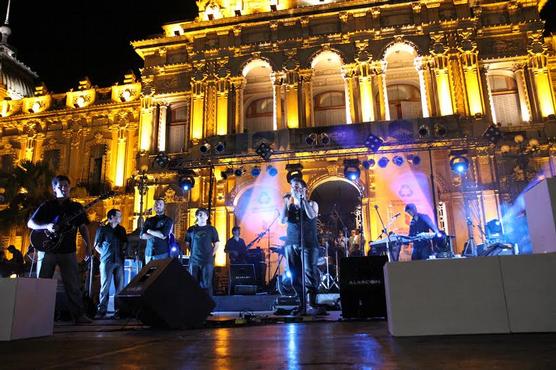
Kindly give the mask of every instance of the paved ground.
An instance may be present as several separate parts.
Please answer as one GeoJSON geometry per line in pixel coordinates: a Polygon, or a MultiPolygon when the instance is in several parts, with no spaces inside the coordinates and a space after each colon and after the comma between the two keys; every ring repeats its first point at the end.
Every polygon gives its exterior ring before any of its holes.
{"type": "Polygon", "coordinates": [[[0,369],[375,369],[556,369],[556,334],[484,335],[395,338],[389,335],[385,321],[337,321],[337,315],[331,314],[325,321],[291,322],[235,326],[225,316],[215,316],[210,328],[175,331],[152,330],[136,322],[114,321],[98,321],[93,324],[80,326],[56,325],[55,335],[51,337],[0,343],[0,369]]]}

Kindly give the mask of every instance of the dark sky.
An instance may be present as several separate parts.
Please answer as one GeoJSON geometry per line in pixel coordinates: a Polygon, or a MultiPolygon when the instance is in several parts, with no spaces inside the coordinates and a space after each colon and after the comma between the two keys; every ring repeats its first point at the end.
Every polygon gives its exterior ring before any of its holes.
{"type": "MultiPolygon", "coordinates": [[[[88,76],[96,86],[109,86],[116,82],[122,82],[124,73],[131,68],[137,69],[142,66],[142,60],[134,53],[129,41],[142,39],[162,32],[161,25],[176,20],[194,19],[198,11],[194,0],[154,0],[150,1],[138,0],[37,0],[12,0],[12,4],[9,23],[12,30],[10,44],[17,49],[19,59],[38,73],[41,80],[45,82],[50,91],[63,92],[76,87],[81,77],[88,76]]],[[[7,0],[0,0],[1,18],[3,24],[7,0]]]]}
{"type": "MultiPolygon", "coordinates": [[[[9,43],[17,49],[19,58],[36,72],[52,92],[63,92],[77,87],[79,79],[87,75],[96,86],[109,86],[116,82],[122,82],[123,74],[130,69],[137,69],[142,65],[142,61],[135,53],[130,45],[130,41],[161,33],[161,25],[172,21],[192,19],[197,15],[195,0],[72,0],[12,0],[10,23],[12,34],[9,43]]],[[[556,0],[551,0],[544,17],[549,19],[549,28],[556,31],[556,0]]],[[[0,0],[1,19],[4,19],[7,0],[0,0]]]]}

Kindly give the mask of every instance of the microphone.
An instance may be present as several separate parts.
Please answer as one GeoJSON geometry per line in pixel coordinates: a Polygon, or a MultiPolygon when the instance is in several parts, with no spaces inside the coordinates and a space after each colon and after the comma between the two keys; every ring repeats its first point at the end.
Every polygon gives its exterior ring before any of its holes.
{"type": "Polygon", "coordinates": [[[400,216],[401,214],[402,213],[397,213],[391,218],[396,218],[400,216]]]}
{"type": "Polygon", "coordinates": [[[376,204],[375,203],[374,208],[378,210],[379,206],[376,204]]]}
{"type": "Polygon", "coordinates": [[[283,199],[287,199],[291,198],[291,193],[286,193],[285,195],[284,193],[283,199]]]}

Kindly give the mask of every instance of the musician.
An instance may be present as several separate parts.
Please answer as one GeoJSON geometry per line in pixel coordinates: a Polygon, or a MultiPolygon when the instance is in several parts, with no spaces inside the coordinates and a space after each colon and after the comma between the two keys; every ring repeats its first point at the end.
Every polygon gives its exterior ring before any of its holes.
{"type": "MultiPolygon", "coordinates": [[[[409,230],[409,236],[415,236],[420,233],[431,231],[438,234],[438,229],[428,215],[417,212],[416,204],[410,203],[405,206],[405,212],[412,217],[409,230]]],[[[411,260],[421,260],[428,259],[432,251],[430,240],[419,240],[413,242],[413,250],[411,260]]]]}
{"type": "Polygon", "coordinates": [[[42,203],[30,218],[27,224],[31,230],[47,230],[52,233],[57,232],[56,220],[62,220],[73,215],[77,215],[70,223],[71,227],[61,240],[61,244],[56,250],[38,253],[38,264],[39,278],[53,278],[55,267],[59,267],[67,296],[70,310],[74,319],[75,323],[89,323],[93,321],[84,314],[78,267],[76,256],[76,240],[77,230],[79,230],[87,256],[90,256],[89,241],[89,234],[87,225],[89,221],[82,205],[70,199],[70,181],[68,177],[59,174],[52,179],[52,187],[56,198],[42,203]]]}
{"type": "Polygon", "coordinates": [[[363,256],[364,254],[364,238],[359,229],[356,229],[352,230],[351,235],[349,239],[349,256],[363,256]]]}
{"type": "Polygon", "coordinates": [[[154,208],[156,215],[148,218],[144,223],[141,234],[141,239],[147,240],[145,251],[145,263],[147,264],[152,260],[156,260],[169,258],[170,247],[168,238],[173,228],[173,220],[169,217],[165,215],[165,203],[163,199],[157,199],[154,204],[154,208]]]}
{"type": "Polygon", "coordinates": [[[324,309],[318,306],[316,300],[319,281],[318,264],[319,252],[317,234],[317,226],[318,204],[314,201],[307,199],[307,184],[300,178],[293,178],[290,182],[292,192],[287,194],[283,197],[284,203],[281,214],[282,223],[287,223],[287,235],[285,251],[288,264],[288,269],[292,275],[293,285],[298,297],[302,298],[302,293],[309,297],[307,300],[308,304],[307,308],[309,313],[314,314],[321,314],[325,313],[324,309]],[[305,263],[304,270],[302,273],[302,249],[305,263]],[[303,293],[302,284],[302,278],[304,278],[306,291],[303,293]],[[303,248],[301,248],[301,234],[303,234],[303,248]]]}
{"type": "Polygon", "coordinates": [[[23,274],[24,270],[24,261],[23,254],[13,245],[7,246],[7,250],[12,254],[12,258],[9,260],[9,264],[11,268],[11,272],[19,276],[23,274]]]}
{"type": "Polygon", "coordinates": [[[226,243],[224,251],[228,254],[229,258],[231,264],[246,264],[246,257],[247,247],[245,243],[244,239],[240,238],[240,233],[241,231],[239,226],[234,226],[232,229],[232,237],[226,243]]]}
{"type": "MultiPolygon", "coordinates": [[[[124,263],[128,240],[125,228],[120,225],[122,218],[121,210],[116,209],[110,209],[107,214],[107,223],[97,229],[94,243],[94,247],[100,256],[100,281],[101,285],[100,289],[98,309],[97,314],[102,319],[106,314],[109,297],[110,286],[112,278],[114,279],[115,293],[117,294],[124,288],[124,263]]],[[[117,302],[115,302],[116,316],[118,316],[118,311],[117,302]]]]}
{"type": "Polygon", "coordinates": [[[201,288],[206,289],[210,296],[213,292],[212,283],[214,271],[214,258],[219,247],[219,238],[217,230],[213,226],[208,223],[209,211],[205,208],[200,208],[195,211],[196,224],[188,228],[185,238],[186,248],[190,249],[189,270],[190,274],[200,283],[201,288]]]}

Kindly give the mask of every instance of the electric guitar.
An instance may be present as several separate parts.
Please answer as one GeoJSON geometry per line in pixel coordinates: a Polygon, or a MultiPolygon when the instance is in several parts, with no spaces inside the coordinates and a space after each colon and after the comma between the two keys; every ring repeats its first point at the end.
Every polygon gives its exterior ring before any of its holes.
{"type": "Polygon", "coordinates": [[[78,217],[85,213],[90,208],[101,201],[115,196],[115,192],[111,191],[101,195],[101,196],[84,206],[81,210],[73,214],[67,215],[63,217],[58,216],[53,220],[54,226],[54,232],[51,232],[45,229],[37,230],[32,230],[30,236],[31,245],[38,250],[42,252],[54,252],[59,249],[62,243],[74,228],[74,227],[71,223],[78,217]]]}

